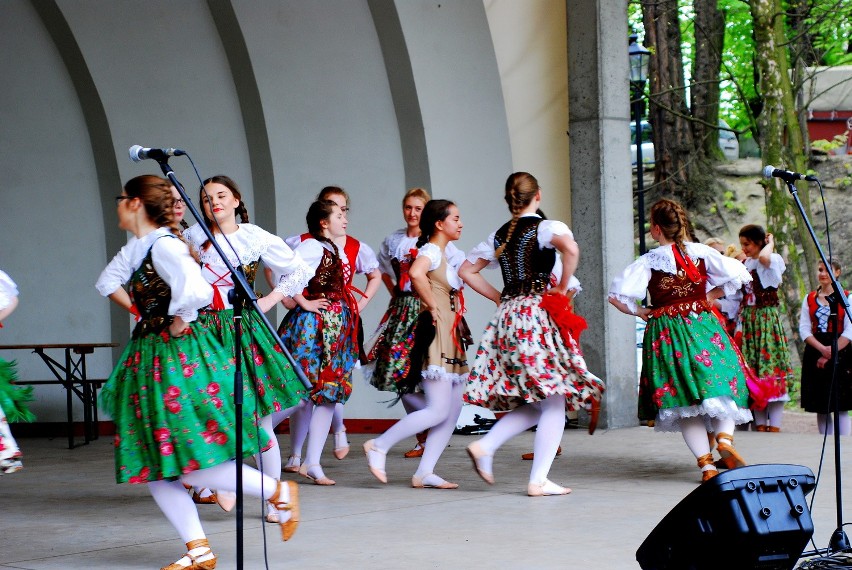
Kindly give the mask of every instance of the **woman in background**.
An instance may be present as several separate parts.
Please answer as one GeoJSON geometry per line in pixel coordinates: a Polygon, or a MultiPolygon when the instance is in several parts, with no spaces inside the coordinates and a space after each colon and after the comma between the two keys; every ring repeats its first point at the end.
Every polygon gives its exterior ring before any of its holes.
{"type": "MultiPolygon", "coordinates": [[[[806,345],[802,359],[801,390],[801,405],[806,411],[817,414],[818,428],[821,434],[832,434],[835,402],[837,398],[839,435],[850,435],[852,424],[848,411],[852,408],[852,350],[849,346],[852,335],[852,329],[844,307],[838,302],[836,324],[831,316],[827,298],[833,291],[830,275],[823,263],[818,262],[819,287],[807,295],[802,303],[798,332],[806,345]],[[834,377],[832,341],[837,338],[838,358],[837,373],[834,377]]],[[[835,280],[840,278],[841,264],[832,259],[830,263],[835,280]]]]}

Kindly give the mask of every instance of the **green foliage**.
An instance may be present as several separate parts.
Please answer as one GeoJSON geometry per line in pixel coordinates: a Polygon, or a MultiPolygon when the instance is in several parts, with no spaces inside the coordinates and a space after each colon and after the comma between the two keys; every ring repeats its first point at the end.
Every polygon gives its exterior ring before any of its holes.
{"type": "Polygon", "coordinates": [[[835,179],[835,182],[840,190],[847,190],[852,188],[852,164],[846,162],[844,165],[845,172],[845,176],[835,179]]]}
{"type": "Polygon", "coordinates": [[[840,135],[835,135],[831,141],[821,139],[812,141],[811,145],[813,149],[828,153],[839,148],[845,148],[847,142],[847,138],[845,134],[838,134],[840,135]]]}
{"type": "Polygon", "coordinates": [[[736,197],[732,191],[725,191],[723,194],[723,207],[727,210],[736,213],[740,215],[745,215],[748,211],[746,206],[736,201],[736,197]]]}

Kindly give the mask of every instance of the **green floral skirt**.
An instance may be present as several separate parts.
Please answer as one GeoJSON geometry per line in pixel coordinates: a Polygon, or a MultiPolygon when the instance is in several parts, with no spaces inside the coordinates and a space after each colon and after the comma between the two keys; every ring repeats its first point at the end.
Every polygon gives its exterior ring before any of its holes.
{"type": "Polygon", "coordinates": [[[746,363],[753,369],[758,380],[767,394],[769,401],[789,401],[787,393],[787,380],[793,377],[793,373],[787,340],[777,307],[744,307],[742,313],[742,350],[746,363]]]}
{"type": "Polygon", "coordinates": [[[174,479],[184,474],[256,453],[269,445],[269,437],[247,414],[243,426],[243,448],[239,453],[235,446],[235,416],[230,387],[233,381],[233,357],[200,322],[191,323],[189,333],[174,339],[167,332],[146,335],[130,341],[101,393],[101,405],[112,417],[116,427],[115,445],[116,482],[144,483],[164,479],[174,479]]]}
{"type": "MultiPolygon", "coordinates": [[[[277,343],[257,316],[251,311],[243,311],[241,342],[243,358],[242,370],[243,376],[244,410],[257,412],[258,417],[263,417],[296,405],[302,400],[308,398],[308,391],[298,378],[277,343]],[[250,382],[250,379],[254,379],[254,390],[250,382]]],[[[203,325],[212,331],[229,354],[233,351],[235,331],[232,308],[219,311],[201,311],[199,318],[203,325]]]]}
{"type": "Polygon", "coordinates": [[[700,416],[735,419],[735,423],[745,423],[753,419],[747,407],[748,393],[744,371],[731,340],[716,317],[711,312],[691,313],[687,316],[675,315],[663,315],[649,319],[645,330],[639,392],[639,419],[656,420],[655,427],[658,431],[678,431],[680,418],[700,416]]]}

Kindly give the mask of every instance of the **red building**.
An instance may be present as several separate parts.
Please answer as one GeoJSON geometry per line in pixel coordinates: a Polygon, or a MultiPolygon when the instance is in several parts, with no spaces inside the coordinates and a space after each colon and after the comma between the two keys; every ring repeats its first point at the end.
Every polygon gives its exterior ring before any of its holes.
{"type": "MultiPolygon", "coordinates": [[[[810,140],[831,140],[838,135],[846,135],[845,153],[852,154],[852,66],[808,68],[807,73],[812,74],[810,80],[806,80],[803,91],[808,112],[807,122],[810,140]]],[[[834,154],[843,153],[845,148],[835,149],[834,154]]]]}

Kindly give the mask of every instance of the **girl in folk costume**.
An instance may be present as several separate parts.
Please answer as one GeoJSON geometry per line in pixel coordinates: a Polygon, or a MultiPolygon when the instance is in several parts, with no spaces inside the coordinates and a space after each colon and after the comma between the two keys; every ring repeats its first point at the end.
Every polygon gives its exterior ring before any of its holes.
{"type": "Polygon", "coordinates": [[[298,472],[319,485],[334,485],[335,481],[326,477],[320,464],[320,456],[330,428],[335,405],[346,402],[351,394],[352,387],[351,374],[358,360],[357,307],[347,286],[344,264],[335,240],[345,235],[347,222],[343,210],[332,201],[317,201],[310,205],[306,219],[312,238],[301,242],[295,250],[315,272],[305,291],[293,297],[298,306],[288,314],[279,330],[282,339],[313,384],[310,397],[315,407],[307,409],[311,414],[306,458],[298,472]]]}
{"type": "MultiPolygon", "coordinates": [[[[806,345],[802,359],[801,392],[801,405],[808,412],[816,413],[820,433],[833,434],[832,414],[835,409],[835,398],[838,405],[839,435],[849,435],[852,427],[848,410],[852,409],[852,350],[850,344],[852,329],[842,304],[838,302],[836,323],[830,313],[827,298],[833,291],[830,275],[822,261],[818,265],[819,288],[809,293],[803,301],[800,315],[799,332],[806,345]],[[832,359],[832,341],[837,337],[838,365],[835,377],[832,359]]],[[[830,264],[836,280],[840,277],[841,265],[833,259],[830,264]]]]}
{"type": "Polygon", "coordinates": [[[282,538],[287,541],[295,531],[299,519],[297,486],[292,482],[283,484],[233,460],[256,452],[269,441],[262,429],[258,440],[254,426],[248,421],[243,432],[245,447],[239,451],[234,445],[234,409],[230,398],[219,394],[233,379],[233,357],[197,319],[198,310],[213,302],[213,291],[186,244],[172,226],[172,199],[168,185],[140,177],[130,180],[116,199],[120,227],[133,233],[137,239],[127,253],[134,270],[130,283],[131,295],[142,316],[126,349],[103,389],[101,399],[103,407],[111,414],[116,425],[115,448],[116,478],[118,482],[146,483],[161,510],[187,543],[188,553],[163,570],[214,569],[217,563],[198,519],[197,511],[183,484],[235,492],[236,469],[243,469],[243,492],[267,499],[281,511],[282,538]]]}
{"type": "MultiPolygon", "coordinates": [[[[12,435],[8,422],[31,421],[35,420],[34,415],[26,408],[26,403],[32,400],[33,386],[21,387],[14,384],[16,378],[15,363],[0,359],[0,471],[7,474],[13,473],[22,469],[23,465],[21,459],[22,455],[16,441],[12,435]]],[[[18,303],[18,289],[13,280],[4,272],[0,270],[0,329],[3,322],[15,309],[18,303]]]]}
{"type": "MultiPolygon", "coordinates": [[[[136,320],[140,320],[139,313],[124,286],[130,279],[135,267],[131,266],[128,256],[130,251],[134,249],[135,236],[131,236],[127,244],[121,248],[102,272],[96,283],[96,288],[101,295],[109,298],[119,306],[133,314],[136,320]]],[[[164,183],[169,185],[172,196],[174,200],[172,221],[175,227],[181,231],[187,228],[188,224],[183,220],[186,209],[186,204],[177,190],[168,180],[152,175],[145,175],[144,180],[149,184],[164,183]]],[[[208,489],[194,489],[192,495],[194,502],[198,504],[219,504],[225,510],[232,508],[232,498],[223,496],[220,503],[219,496],[208,489]]]]}
{"type": "MultiPolygon", "coordinates": [[[[391,296],[389,306],[383,317],[368,358],[370,364],[365,367],[365,374],[373,386],[382,391],[394,391],[408,366],[408,355],[412,347],[406,344],[411,329],[421,311],[421,300],[413,288],[409,275],[409,269],[417,254],[417,241],[421,234],[420,225],[421,215],[426,204],[432,198],[424,188],[413,188],[406,193],[402,202],[403,216],[407,227],[395,231],[383,241],[379,254],[379,262],[383,280],[391,296]]],[[[426,405],[424,393],[401,394],[402,406],[408,414],[421,409],[426,405]]],[[[448,265],[456,270],[464,260],[464,254],[452,242],[447,242],[445,249],[448,265]]],[[[423,445],[428,434],[427,430],[417,434],[417,445],[403,455],[408,458],[422,457],[423,445]]]]}
{"type": "MultiPolygon", "coordinates": [[[[363,357],[363,330],[360,315],[381,285],[379,263],[373,248],[349,235],[344,234],[334,240],[343,261],[345,274],[344,278],[353,301],[356,294],[361,298],[352,306],[357,308],[358,322],[359,355],[363,357]],[[368,284],[363,292],[352,284],[356,274],[365,274],[368,284]]],[[[291,454],[284,469],[285,472],[297,472],[300,466],[302,448],[306,439],[312,413],[303,406],[292,415],[290,423],[291,445],[291,454]]],[[[334,456],[340,460],[346,457],[350,449],[343,420],[343,403],[336,403],[331,425],[334,438],[334,456]]],[[[342,188],[335,186],[327,186],[322,189],[317,197],[316,201],[331,201],[340,207],[348,221],[349,203],[349,195],[342,188]]],[[[312,238],[311,232],[307,232],[300,235],[288,237],[286,241],[289,246],[295,249],[301,242],[312,238]]],[[[289,310],[296,306],[295,301],[289,299],[284,302],[289,310]]]]}
{"type": "Polygon", "coordinates": [[[689,242],[690,224],[686,211],[675,201],[659,200],[650,210],[651,235],[661,246],[642,255],[611,283],[608,302],[626,314],[637,315],[647,322],[643,344],[643,364],[640,379],[639,408],[640,419],[655,421],[654,428],[658,431],[680,431],[687,445],[695,456],[704,481],[718,474],[711,451],[707,433],[712,428],[721,458],[720,465],[729,468],[746,464],[734,448],[732,435],[735,425],[749,422],[753,418],[747,407],[748,393],[743,365],[720,321],[713,313],[708,299],[707,284],[730,295],[752,279],[743,265],[702,244],[689,242]],[[644,298],[648,291],[653,307],[637,307],[636,300],[644,298]]]}
{"type": "MultiPolygon", "coordinates": [[[[248,215],[237,184],[227,176],[219,175],[205,180],[200,194],[204,223],[213,234],[232,266],[242,268],[250,286],[254,284],[256,272],[261,262],[279,277],[272,291],[257,301],[260,309],[266,313],[286,296],[291,296],[301,291],[313,275],[310,268],[278,237],[248,222],[248,215]]],[[[273,414],[293,409],[307,398],[307,392],[271,334],[250,308],[243,313],[240,351],[246,379],[253,379],[254,387],[248,382],[244,382],[245,411],[260,418],[260,425],[271,437],[272,445],[257,458],[257,463],[267,475],[278,480],[281,473],[281,456],[277,439],[274,435],[273,414]]],[[[202,310],[199,319],[209,329],[215,332],[220,343],[228,349],[233,349],[235,334],[233,308],[228,294],[235,286],[228,269],[200,226],[196,224],[184,232],[184,236],[199,255],[202,265],[202,275],[213,287],[214,297],[212,305],[202,310]]],[[[266,518],[270,522],[279,522],[279,515],[270,504],[266,518]]]]}
{"type": "Polygon", "coordinates": [[[463,284],[447,259],[445,252],[448,243],[459,239],[463,227],[456,205],[446,200],[430,200],[422,212],[420,224],[422,232],[417,242],[418,254],[410,266],[409,275],[414,289],[420,298],[421,309],[414,332],[415,341],[409,364],[410,369],[396,389],[401,394],[412,393],[416,384],[420,385],[425,396],[425,407],[410,413],[376,439],[367,441],[364,446],[370,470],[382,483],[386,483],[385,460],[388,450],[401,440],[428,429],[429,433],[419,466],[411,481],[412,488],[454,489],[459,485],[446,481],[434,473],[436,463],[452,436],[462,405],[462,395],[468,372],[465,350],[472,343],[467,326],[463,319],[464,301],[461,291],[463,284]]]}
{"type": "Polygon", "coordinates": [[[509,176],[505,185],[505,198],[513,218],[488,237],[489,251],[480,250],[476,262],[465,261],[458,273],[471,288],[498,304],[497,312],[485,329],[466,388],[465,401],[498,411],[510,411],[493,426],[485,437],[470,444],[467,450],[479,475],[490,484],[495,480],[492,471],[493,454],[507,440],[537,425],[534,443],[534,455],[527,492],[531,496],[569,494],[569,489],[549,481],[547,477],[564,430],[566,404],[569,409],[599,401],[605,388],[602,381],[588,371],[577,343],[566,330],[564,334],[541,305],[558,251],[563,265],[559,283],[546,294],[558,296],[562,306],[567,305],[566,293],[569,280],[577,266],[579,251],[570,229],[562,222],[543,219],[535,213],[541,204],[541,192],[536,179],[528,173],[518,172],[509,176]],[[479,274],[494,259],[500,264],[505,283],[501,294],[479,274]]]}
{"type": "Polygon", "coordinates": [[[742,326],[742,350],[747,365],[753,369],[764,393],[768,396],[768,403],[765,409],[754,408],[754,419],[757,431],[779,432],[781,426],[784,403],[790,399],[787,393],[787,381],[793,374],[787,339],[780,317],[778,291],[786,267],[781,256],[774,252],[774,237],[759,225],[746,225],[739,231],[739,238],[743,252],[747,257],[744,265],[754,279],[745,291],[741,316],[742,326]]]}

